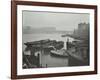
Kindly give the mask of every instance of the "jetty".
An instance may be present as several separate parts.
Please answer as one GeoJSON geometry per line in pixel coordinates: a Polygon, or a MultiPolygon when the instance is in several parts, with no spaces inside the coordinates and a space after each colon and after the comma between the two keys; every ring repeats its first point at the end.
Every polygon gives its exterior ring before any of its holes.
{"type": "Polygon", "coordinates": [[[71,42],[67,42],[67,48],[69,63],[68,62],[69,66],[82,66],[89,65],[89,55],[90,57],[89,48],[89,38],[87,34],[83,36],[78,35],[74,34],[64,34],[66,35],[62,35],[62,37],[70,37],[74,39],[75,40],[71,42]]]}

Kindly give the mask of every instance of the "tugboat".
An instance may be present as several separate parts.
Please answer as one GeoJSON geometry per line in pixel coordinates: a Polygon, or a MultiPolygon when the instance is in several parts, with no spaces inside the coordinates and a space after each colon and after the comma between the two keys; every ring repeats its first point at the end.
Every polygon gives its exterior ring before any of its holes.
{"type": "Polygon", "coordinates": [[[62,49],[60,50],[51,50],[51,56],[64,57],[68,57],[68,54],[66,50],[62,49]]]}

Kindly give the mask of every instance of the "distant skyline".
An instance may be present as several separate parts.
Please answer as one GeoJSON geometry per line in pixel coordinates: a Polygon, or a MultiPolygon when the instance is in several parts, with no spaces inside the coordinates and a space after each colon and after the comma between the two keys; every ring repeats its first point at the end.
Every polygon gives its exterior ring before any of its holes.
{"type": "Polygon", "coordinates": [[[48,28],[53,27],[57,29],[55,30],[66,31],[71,31],[77,28],[79,23],[85,23],[83,22],[88,23],[89,23],[89,14],[85,14],[75,13],[62,13],[48,12],[41,12],[27,11],[23,11],[23,28],[24,28],[28,26],[30,26],[32,28],[42,28],[47,27],[48,28]]]}

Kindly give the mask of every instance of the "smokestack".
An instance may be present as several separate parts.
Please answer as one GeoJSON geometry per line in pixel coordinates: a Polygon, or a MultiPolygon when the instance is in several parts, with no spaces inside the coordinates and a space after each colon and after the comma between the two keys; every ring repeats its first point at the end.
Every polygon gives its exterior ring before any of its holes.
{"type": "Polygon", "coordinates": [[[67,38],[67,39],[64,43],[64,49],[67,50],[68,50],[68,48],[69,38],[67,38]]]}

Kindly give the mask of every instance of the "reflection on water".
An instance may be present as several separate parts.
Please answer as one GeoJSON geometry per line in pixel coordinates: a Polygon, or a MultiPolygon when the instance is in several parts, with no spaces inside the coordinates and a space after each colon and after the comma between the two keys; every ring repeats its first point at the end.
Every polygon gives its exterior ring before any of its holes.
{"type": "Polygon", "coordinates": [[[68,58],[56,57],[49,54],[51,53],[45,53],[41,55],[41,63],[43,67],[47,67],[45,66],[50,67],[63,67],[68,65],[68,58]]]}

